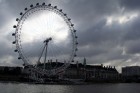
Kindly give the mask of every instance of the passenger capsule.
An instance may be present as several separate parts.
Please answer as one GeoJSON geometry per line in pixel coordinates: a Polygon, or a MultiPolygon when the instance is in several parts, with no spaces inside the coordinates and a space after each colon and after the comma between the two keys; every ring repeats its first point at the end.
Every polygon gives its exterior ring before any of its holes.
{"type": "Polygon", "coordinates": [[[22,13],[21,11],[20,15],[24,14],[22,13]]]}
{"type": "Polygon", "coordinates": [[[23,9],[26,11],[27,9],[28,8],[23,9]]]}
{"type": "Polygon", "coordinates": [[[62,9],[58,10],[61,12],[62,12],[62,9]]]}
{"type": "Polygon", "coordinates": [[[17,42],[15,41],[11,42],[14,44],[17,42]]]}
{"type": "Polygon", "coordinates": [[[21,59],[21,57],[18,57],[18,59],[21,59]]]}
{"type": "Polygon", "coordinates": [[[41,4],[44,5],[45,5],[45,1],[44,3],[41,4]]]}
{"type": "Polygon", "coordinates": [[[12,33],[12,36],[15,36],[15,33],[12,33]]]}
{"type": "Polygon", "coordinates": [[[30,7],[33,7],[33,5],[30,5],[30,7]]]}
{"type": "Polygon", "coordinates": [[[71,19],[68,19],[69,22],[71,19]]]}
{"type": "Polygon", "coordinates": [[[18,17],[17,19],[16,17],[16,21],[19,21],[18,17]]]}
{"type": "Polygon", "coordinates": [[[26,66],[24,62],[23,66],[26,66]]]}
{"type": "Polygon", "coordinates": [[[16,28],[16,25],[14,25],[13,28],[16,28]]]}
{"type": "Polygon", "coordinates": [[[57,6],[54,6],[54,8],[57,8],[57,6]]]}
{"type": "Polygon", "coordinates": [[[39,4],[40,3],[35,4],[38,6],[39,4]]]}
{"type": "Polygon", "coordinates": [[[71,24],[71,26],[74,26],[74,24],[71,24]]]}
{"type": "Polygon", "coordinates": [[[17,49],[13,51],[15,52],[19,51],[17,50],[17,49]]]}
{"type": "Polygon", "coordinates": [[[51,4],[48,4],[48,6],[51,6],[51,4]]]}

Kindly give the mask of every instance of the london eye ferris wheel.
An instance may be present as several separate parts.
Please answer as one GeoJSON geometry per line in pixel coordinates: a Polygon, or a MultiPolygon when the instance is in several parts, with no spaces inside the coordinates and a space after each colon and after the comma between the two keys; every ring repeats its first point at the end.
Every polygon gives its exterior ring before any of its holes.
{"type": "Polygon", "coordinates": [[[45,3],[40,4],[38,3],[34,6],[35,5],[30,5],[30,8],[25,8],[23,13],[22,11],[20,14],[21,17],[16,19],[17,23],[17,25],[14,25],[13,28],[15,28],[15,32],[11,35],[15,37],[15,39],[12,43],[16,45],[16,49],[14,51],[18,53],[19,55],[18,59],[22,59],[24,63],[25,66],[32,65],[34,65],[42,63],[53,62],[57,60],[57,62],[64,62],[70,64],[68,63],[74,62],[74,57],[76,57],[77,45],[78,45],[77,38],[76,30],[74,28],[74,24],[72,24],[71,19],[66,15],[68,14],[63,13],[62,9],[58,9],[57,6],[53,6],[50,4],[46,5],[45,3]]]}

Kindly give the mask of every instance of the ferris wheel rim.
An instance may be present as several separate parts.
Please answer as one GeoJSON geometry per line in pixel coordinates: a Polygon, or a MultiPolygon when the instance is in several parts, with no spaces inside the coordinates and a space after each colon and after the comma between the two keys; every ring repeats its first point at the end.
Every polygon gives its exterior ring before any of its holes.
{"type": "Polygon", "coordinates": [[[24,24],[21,24],[22,19],[23,19],[28,12],[38,8],[44,8],[44,10],[46,10],[50,9],[49,11],[53,12],[57,14],[63,18],[67,25],[68,25],[72,35],[73,44],[72,47],[73,47],[72,50],[73,48],[71,55],[70,53],[71,57],[69,61],[71,62],[75,59],[73,58],[76,57],[77,45],[78,45],[76,31],[74,28],[74,26],[70,20],[65,13],[63,13],[62,9],[58,9],[57,6],[52,6],[49,4],[50,5],[41,4],[43,5],[30,6],[30,9],[25,8],[25,13],[20,12],[22,13],[20,13],[21,16],[19,20],[17,17],[16,21],[18,21],[17,25],[14,26],[15,29],[16,27],[15,33],[14,33],[11,35],[16,34],[14,35],[15,37],[15,41],[14,43],[16,44],[16,48],[15,52],[18,52],[19,56],[18,60],[19,59],[22,59],[25,65],[29,65],[29,63],[28,58],[24,55],[23,51],[24,52],[22,49],[22,45],[20,41],[19,29],[20,24],[22,25],[24,24]]]}

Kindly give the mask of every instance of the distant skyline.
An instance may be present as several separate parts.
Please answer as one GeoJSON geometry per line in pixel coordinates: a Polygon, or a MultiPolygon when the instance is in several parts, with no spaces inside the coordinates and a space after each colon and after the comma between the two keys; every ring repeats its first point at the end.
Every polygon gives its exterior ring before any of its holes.
{"type": "Polygon", "coordinates": [[[29,7],[32,3],[34,5],[39,2],[39,3],[46,2],[47,4],[51,3],[54,7],[55,5],[59,8],[62,8],[64,12],[68,14],[68,16],[73,20],[71,21],[75,24],[75,28],[77,31],[78,38],[79,44],[78,48],[79,48],[77,60],[81,62],[83,62],[83,57],[87,58],[87,64],[102,64],[107,65],[116,66],[119,71],[121,66],[125,66],[136,65],[140,65],[140,0],[86,0],[0,0],[0,65],[13,66],[20,66],[24,63],[16,58],[19,56],[17,54],[13,52],[15,48],[12,44],[12,42],[14,39],[11,35],[14,31],[15,30],[11,27],[16,24],[15,18],[20,17],[19,13],[23,11],[25,7],[29,7]]]}

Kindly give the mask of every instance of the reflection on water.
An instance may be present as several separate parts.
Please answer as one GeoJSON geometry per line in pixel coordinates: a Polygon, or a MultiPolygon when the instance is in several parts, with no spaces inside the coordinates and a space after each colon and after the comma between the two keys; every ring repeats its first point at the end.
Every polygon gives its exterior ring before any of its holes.
{"type": "Polygon", "coordinates": [[[101,84],[85,85],[40,85],[28,84],[12,83],[0,83],[0,93],[140,93],[140,84],[101,84]]]}

